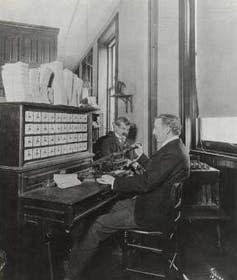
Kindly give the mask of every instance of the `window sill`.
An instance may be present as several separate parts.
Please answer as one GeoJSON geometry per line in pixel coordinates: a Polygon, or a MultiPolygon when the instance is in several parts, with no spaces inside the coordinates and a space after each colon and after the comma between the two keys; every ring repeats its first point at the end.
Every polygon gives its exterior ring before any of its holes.
{"type": "Polygon", "coordinates": [[[213,165],[217,165],[220,166],[230,168],[237,168],[237,156],[227,155],[229,154],[220,153],[212,151],[202,150],[197,148],[190,151],[190,154],[197,155],[201,156],[201,160],[203,160],[203,158],[208,158],[213,160],[213,165]],[[215,161],[215,164],[214,163],[215,161]]]}

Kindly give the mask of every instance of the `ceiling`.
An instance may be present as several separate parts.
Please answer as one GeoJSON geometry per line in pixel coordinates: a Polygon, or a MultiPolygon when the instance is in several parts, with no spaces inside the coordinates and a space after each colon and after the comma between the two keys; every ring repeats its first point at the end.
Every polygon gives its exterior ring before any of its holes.
{"type": "Polygon", "coordinates": [[[72,68],[76,66],[79,60],[86,50],[96,37],[101,30],[110,19],[121,0],[0,0],[0,20],[2,20],[47,26],[60,28],[58,39],[58,59],[63,62],[65,67],[72,68]]]}

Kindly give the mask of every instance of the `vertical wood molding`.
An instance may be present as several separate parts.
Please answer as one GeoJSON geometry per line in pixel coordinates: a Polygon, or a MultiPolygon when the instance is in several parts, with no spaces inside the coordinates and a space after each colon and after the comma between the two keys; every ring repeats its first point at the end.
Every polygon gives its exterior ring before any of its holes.
{"type": "MultiPolygon", "coordinates": [[[[114,20],[115,22],[115,41],[116,39],[115,46],[115,85],[117,85],[118,77],[118,72],[119,64],[118,66],[119,60],[119,14],[117,13],[114,20]]],[[[119,118],[118,117],[118,100],[119,99],[115,98],[115,119],[119,118]]]]}
{"type": "Polygon", "coordinates": [[[184,73],[185,73],[184,69],[185,45],[185,29],[184,31],[185,23],[185,0],[180,0],[179,3],[179,104],[179,113],[182,125],[182,133],[181,135],[183,142],[187,142],[185,140],[186,131],[185,124],[184,95],[184,73]]]}
{"type": "Polygon", "coordinates": [[[106,61],[106,65],[107,63],[106,68],[106,112],[107,110],[106,115],[106,132],[108,133],[110,129],[109,130],[110,122],[110,104],[109,91],[108,87],[109,79],[108,71],[109,67],[109,54],[107,48],[106,51],[106,58],[107,56],[106,61]]]}
{"type": "Polygon", "coordinates": [[[189,83],[190,79],[189,64],[190,55],[189,50],[189,46],[190,42],[189,37],[190,28],[189,23],[189,0],[180,0],[179,3],[179,60],[180,92],[180,107],[181,113],[180,111],[181,120],[183,128],[182,134],[182,138],[188,147],[191,141],[190,134],[191,125],[190,120],[190,103],[189,90],[190,88],[189,83]]]}
{"type": "Polygon", "coordinates": [[[191,74],[190,81],[190,99],[191,106],[190,110],[191,122],[191,141],[190,145],[193,149],[196,145],[196,122],[198,106],[197,102],[196,81],[196,21],[195,8],[195,4],[196,0],[190,0],[190,51],[189,49],[190,55],[190,76],[191,74]]]}
{"type": "Polygon", "coordinates": [[[194,99],[195,95],[196,87],[195,81],[196,77],[195,68],[196,68],[195,63],[195,0],[180,0],[179,3],[179,79],[180,111],[180,115],[183,128],[182,134],[182,138],[185,143],[189,148],[193,148],[195,140],[196,128],[196,116],[195,118],[196,110],[196,104],[194,99]]]}
{"type": "Polygon", "coordinates": [[[157,98],[158,100],[157,93],[157,76],[158,54],[158,0],[149,0],[148,10],[148,17],[149,21],[148,28],[148,32],[149,36],[148,41],[149,46],[148,47],[148,57],[149,55],[148,62],[148,151],[150,156],[154,152],[155,148],[155,143],[154,139],[152,135],[153,127],[153,123],[154,119],[157,114],[157,98]]]}
{"type": "Polygon", "coordinates": [[[98,67],[98,52],[97,43],[96,43],[92,50],[93,54],[92,58],[93,62],[92,64],[93,66],[93,96],[95,96],[97,100],[98,103],[98,69],[97,71],[98,67]]]}

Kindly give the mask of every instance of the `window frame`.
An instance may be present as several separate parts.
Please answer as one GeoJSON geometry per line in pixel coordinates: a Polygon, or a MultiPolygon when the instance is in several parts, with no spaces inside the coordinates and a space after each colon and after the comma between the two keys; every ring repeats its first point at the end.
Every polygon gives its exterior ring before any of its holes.
{"type": "Polygon", "coordinates": [[[116,40],[115,35],[107,44],[107,121],[107,127],[108,125],[107,131],[112,129],[112,123],[113,119],[116,119],[116,112],[118,111],[117,107],[118,105],[115,98],[114,99],[111,98],[112,94],[115,94],[116,78],[116,63],[117,65],[116,56],[116,40]],[[111,113],[111,102],[113,99],[114,106],[114,115],[112,118],[111,113]],[[115,93],[111,93],[112,90],[115,93]]]}
{"type": "Polygon", "coordinates": [[[86,55],[81,62],[81,77],[80,77],[84,82],[86,78],[87,80],[88,79],[89,84],[90,82],[90,87],[89,91],[91,96],[93,96],[93,48],[91,48],[87,53],[86,55]],[[87,77],[86,77],[86,73],[89,76],[87,77]],[[83,71],[83,68],[85,68],[85,71],[83,71]]]}
{"type": "Polygon", "coordinates": [[[76,73],[78,77],[84,81],[85,81],[86,76],[85,75],[86,71],[89,75],[88,76],[88,80],[90,84],[90,88],[89,91],[91,96],[95,95],[94,94],[94,79],[93,74],[94,70],[93,57],[93,47],[91,47],[86,53],[84,57],[83,57],[74,71],[75,75],[76,73]],[[83,68],[86,68],[85,72],[84,70],[83,72],[83,68]]]}
{"type": "MultiPolygon", "coordinates": [[[[97,84],[98,86],[100,82],[105,85],[105,89],[104,89],[106,93],[105,98],[106,96],[106,110],[104,107],[103,111],[105,116],[105,133],[112,129],[110,122],[110,115],[109,104],[110,104],[108,96],[109,96],[108,84],[109,84],[108,70],[109,66],[108,47],[115,42],[115,74],[114,72],[115,78],[115,84],[117,83],[118,77],[118,55],[119,33],[119,14],[117,13],[101,34],[97,41],[97,55],[98,53],[97,60],[97,74],[98,72],[97,79],[97,84]],[[104,72],[106,77],[106,81],[102,80],[100,80],[99,70],[101,62],[99,56],[100,58],[100,52],[102,51],[106,51],[106,73],[104,72]]],[[[116,119],[118,116],[118,102],[116,98],[115,101],[115,114],[114,118],[116,119]]],[[[97,93],[97,98],[99,98],[99,93],[100,95],[99,89],[97,93]]]]}
{"type": "Polygon", "coordinates": [[[209,152],[217,154],[230,155],[237,157],[237,153],[234,155],[230,148],[230,143],[214,141],[203,141],[201,138],[202,120],[198,116],[198,108],[195,103],[196,77],[196,4],[196,0],[181,0],[179,3],[180,16],[179,25],[180,43],[179,41],[180,52],[179,56],[180,60],[180,110],[181,119],[183,126],[182,138],[188,147],[192,150],[196,150],[209,152]]]}

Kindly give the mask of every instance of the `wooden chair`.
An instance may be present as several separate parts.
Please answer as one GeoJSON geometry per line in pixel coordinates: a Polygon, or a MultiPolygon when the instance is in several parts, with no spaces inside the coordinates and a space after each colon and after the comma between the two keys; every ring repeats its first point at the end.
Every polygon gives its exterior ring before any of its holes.
{"type": "Polygon", "coordinates": [[[182,273],[177,264],[178,251],[178,231],[181,220],[182,190],[182,183],[176,183],[172,185],[171,192],[173,200],[172,218],[171,225],[169,232],[153,231],[143,229],[127,230],[125,232],[124,257],[124,271],[127,278],[133,274],[139,274],[145,276],[157,277],[159,279],[168,279],[174,273],[182,277],[182,273]]]}
{"type": "Polygon", "coordinates": [[[4,269],[5,266],[7,262],[7,257],[6,252],[0,249],[0,279],[3,279],[4,269]]]}

